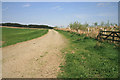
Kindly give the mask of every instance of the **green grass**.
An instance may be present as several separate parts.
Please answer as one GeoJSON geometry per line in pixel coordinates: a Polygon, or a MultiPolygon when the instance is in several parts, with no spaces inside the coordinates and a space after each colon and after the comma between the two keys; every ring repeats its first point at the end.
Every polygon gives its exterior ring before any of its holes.
{"type": "Polygon", "coordinates": [[[3,27],[2,30],[2,41],[4,42],[2,46],[3,47],[10,45],[15,44],[19,42],[21,42],[33,39],[41,36],[47,33],[48,31],[49,30],[37,29],[25,29],[11,28],[7,28],[3,27]]]}
{"type": "Polygon", "coordinates": [[[69,44],[67,48],[62,50],[63,55],[65,55],[65,63],[60,65],[61,70],[58,76],[58,78],[118,78],[118,52],[119,54],[118,48],[115,47],[114,44],[110,44],[105,42],[103,43],[97,41],[97,40],[87,37],[84,36],[86,35],[75,34],[77,33],[72,33],[64,31],[57,30],[58,32],[62,34],[69,40],[69,44]]]}

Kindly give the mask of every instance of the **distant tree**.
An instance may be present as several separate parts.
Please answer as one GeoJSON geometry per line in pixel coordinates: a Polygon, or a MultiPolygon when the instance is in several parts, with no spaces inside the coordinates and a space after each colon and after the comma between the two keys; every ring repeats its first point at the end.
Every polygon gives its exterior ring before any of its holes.
{"type": "Polygon", "coordinates": [[[118,26],[116,23],[115,26],[118,26]]]}
{"type": "Polygon", "coordinates": [[[107,28],[108,27],[110,26],[109,19],[106,24],[107,28]]]}
{"type": "Polygon", "coordinates": [[[114,26],[114,24],[112,23],[109,24],[112,26],[114,26]]]}
{"type": "Polygon", "coordinates": [[[80,29],[81,24],[76,21],[75,23],[74,21],[73,25],[71,22],[70,27],[70,28],[76,30],[78,32],[79,27],[80,29]]]}
{"type": "Polygon", "coordinates": [[[23,27],[36,28],[42,28],[53,29],[53,27],[46,25],[35,25],[29,24],[31,25],[25,25],[17,23],[2,23],[2,26],[6,26],[19,27],[23,27]]]}
{"type": "Polygon", "coordinates": [[[97,26],[99,24],[96,22],[95,21],[94,26],[97,26]]]}
{"type": "MultiPolygon", "coordinates": [[[[76,30],[78,33],[79,28],[81,30],[86,30],[86,27],[79,22],[76,21],[76,22],[69,24],[70,29],[76,30]]],[[[88,25],[89,24],[85,25],[88,26],[88,25]]]]}
{"type": "Polygon", "coordinates": [[[100,25],[103,26],[104,26],[104,22],[102,21],[100,25]]]}
{"type": "Polygon", "coordinates": [[[58,28],[58,26],[53,27],[56,28],[58,28]]]}
{"type": "Polygon", "coordinates": [[[86,21],[84,25],[86,27],[88,27],[89,25],[86,21]]]}

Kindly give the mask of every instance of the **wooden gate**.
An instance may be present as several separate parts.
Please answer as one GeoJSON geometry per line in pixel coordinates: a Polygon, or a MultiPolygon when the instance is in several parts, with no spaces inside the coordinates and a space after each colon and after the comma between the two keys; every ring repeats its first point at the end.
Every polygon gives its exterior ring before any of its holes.
{"type": "Polygon", "coordinates": [[[97,37],[97,39],[102,41],[103,40],[108,40],[114,42],[120,42],[120,31],[100,31],[97,37]]]}

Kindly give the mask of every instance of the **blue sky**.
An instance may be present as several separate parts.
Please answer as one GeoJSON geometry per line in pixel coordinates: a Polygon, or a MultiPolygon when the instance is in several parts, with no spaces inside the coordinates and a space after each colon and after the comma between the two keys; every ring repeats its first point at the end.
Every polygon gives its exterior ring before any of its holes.
{"type": "Polygon", "coordinates": [[[118,3],[116,2],[3,2],[2,5],[2,21],[5,22],[16,22],[24,24],[46,24],[56,26],[63,26],[67,27],[68,24],[75,21],[78,21],[82,23],[88,22],[86,23],[93,24],[95,22],[101,23],[100,22],[102,21],[107,22],[108,20],[113,23],[118,23],[118,3]]]}

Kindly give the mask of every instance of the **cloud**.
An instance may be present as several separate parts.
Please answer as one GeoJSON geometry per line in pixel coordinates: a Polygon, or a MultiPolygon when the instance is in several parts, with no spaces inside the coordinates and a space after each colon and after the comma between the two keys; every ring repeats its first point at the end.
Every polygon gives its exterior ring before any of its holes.
{"type": "Polygon", "coordinates": [[[23,7],[30,7],[32,5],[28,4],[24,4],[26,5],[23,5],[23,7]]]}
{"type": "Polygon", "coordinates": [[[64,9],[60,6],[56,6],[51,8],[54,10],[62,10],[64,9]]]}
{"type": "Polygon", "coordinates": [[[84,18],[82,19],[87,18],[93,15],[87,14],[75,14],[74,17],[79,18],[84,18]]]}
{"type": "Polygon", "coordinates": [[[75,14],[74,17],[82,19],[87,18],[102,17],[114,17],[119,14],[112,12],[113,13],[106,12],[108,13],[102,13],[104,12],[97,14],[75,14]]]}
{"type": "Polygon", "coordinates": [[[97,6],[102,7],[100,6],[104,7],[105,4],[103,3],[98,3],[97,6]]]}
{"type": "Polygon", "coordinates": [[[111,13],[100,13],[95,16],[103,17],[101,16],[108,17],[113,17],[117,15],[118,14],[113,12],[111,13]]]}
{"type": "Polygon", "coordinates": [[[109,3],[105,2],[107,3],[98,3],[97,5],[98,7],[102,7],[109,6],[111,4],[109,3]]]}

